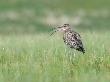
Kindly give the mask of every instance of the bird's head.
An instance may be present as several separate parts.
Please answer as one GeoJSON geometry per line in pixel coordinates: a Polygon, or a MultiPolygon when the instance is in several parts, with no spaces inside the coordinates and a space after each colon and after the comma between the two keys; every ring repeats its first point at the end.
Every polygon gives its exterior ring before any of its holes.
{"type": "Polygon", "coordinates": [[[70,25],[69,24],[65,24],[56,28],[54,28],[53,33],[51,35],[55,34],[54,33],[59,31],[60,32],[64,32],[68,30],[69,28],[70,30],[70,25]]]}

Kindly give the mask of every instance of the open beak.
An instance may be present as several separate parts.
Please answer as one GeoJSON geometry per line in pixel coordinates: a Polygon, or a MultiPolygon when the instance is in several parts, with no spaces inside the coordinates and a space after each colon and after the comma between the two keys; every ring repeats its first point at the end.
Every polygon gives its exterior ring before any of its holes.
{"type": "Polygon", "coordinates": [[[51,36],[57,32],[57,30],[58,32],[60,28],[63,28],[61,27],[56,27],[58,28],[53,28],[52,30],[53,32],[49,35],[51,36]]]}
{"type": "Polygon", "coordinates": [[[52,31],[53,32],[49,35],[51,36],[57,32],[57,28],[53,28],[52,31]]]}
{"type": "Polygon", "coordinates": [[[57,30],[58,32],[61,27],[56,27],[58,28],[53,28],[52,31],[53,31],[50,36],[51,36],[57,32],[57,30]]]}

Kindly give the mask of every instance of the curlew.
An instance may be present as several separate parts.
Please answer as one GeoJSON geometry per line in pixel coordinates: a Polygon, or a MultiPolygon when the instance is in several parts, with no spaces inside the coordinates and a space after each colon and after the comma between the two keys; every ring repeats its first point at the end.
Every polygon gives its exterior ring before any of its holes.
{"type": "Polygon", "coordinates": [[[58,31],[63,33],[63,38],[64,42],[69,48],[74,49],[83,53],[84,54],[85,53],[85,49],[84,49],[83,45],[80,34],[76,32],[73,30],[72,29],[69,24],[65,24],[56,28],[54,28],[53,33],[50,35],[52,35],[56,32],[58,31]]]}

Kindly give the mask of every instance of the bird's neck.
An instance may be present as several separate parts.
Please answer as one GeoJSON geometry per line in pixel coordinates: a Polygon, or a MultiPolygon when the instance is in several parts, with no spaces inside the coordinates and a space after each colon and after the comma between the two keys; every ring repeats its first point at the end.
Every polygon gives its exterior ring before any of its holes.
{"type": "Polygon", "coordinates": [[[71,30],[71,28],[69,28],[65,30],[65,33],[68,32],[72,31],[71,30]]]}

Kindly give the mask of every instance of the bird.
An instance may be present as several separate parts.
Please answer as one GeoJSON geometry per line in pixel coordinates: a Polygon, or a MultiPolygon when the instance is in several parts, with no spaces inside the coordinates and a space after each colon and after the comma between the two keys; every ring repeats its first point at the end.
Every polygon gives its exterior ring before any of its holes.
{"type": "Polygon", "coordinates": [[[54,28],[53,32],[51,34],[52,36],[55,32],[59,32],[58,31],[63,33],[63,40],[64,42],[69,48],[74,49],[83,53],[84,55],[85,51],[81,38],[80,34],[76,32],[71,28],[70,24],[64,24],[58,27],[54,28]]]}

